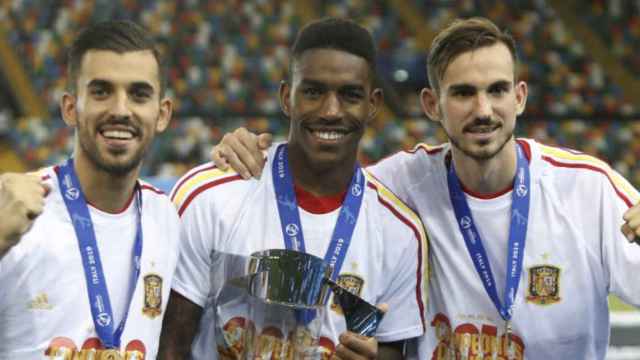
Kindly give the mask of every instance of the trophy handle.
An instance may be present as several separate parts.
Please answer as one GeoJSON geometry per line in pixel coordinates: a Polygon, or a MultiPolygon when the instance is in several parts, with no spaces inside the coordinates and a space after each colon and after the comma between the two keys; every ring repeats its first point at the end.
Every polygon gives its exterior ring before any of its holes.
{"type": "Polygon", "coordinates": [[[352,332],[362,335],[371,337],[374,336],[381,321],[384,315],[382,311],[375,306],[369,303],[360,297],[352,293],[329,278],[324,279],[331,289],[334,295],[334,299],[342,309],[347,325],[347,329],[352,332]]]}

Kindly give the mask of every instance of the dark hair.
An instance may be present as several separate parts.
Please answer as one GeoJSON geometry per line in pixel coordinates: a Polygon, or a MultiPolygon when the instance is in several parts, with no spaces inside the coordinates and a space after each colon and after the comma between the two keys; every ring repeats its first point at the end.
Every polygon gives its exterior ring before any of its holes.
{"type": "Polygon", "coordinates": [[[331,49],[343,51],[350,53],[365,59],[369,66],[373,80],[375,79],[376,67],[376,49],[371,35],[368,30],[351,20],[336,18],[325,18],[310,23],[304,26],[298,33],[291,50],[292,56],[289,69],[292,74],[293,64],[305,51],[313,49],[331,49]]]}
{"type": "Polygon", "coordinates": [[[98,23],[83,29],[76,38],[69,49],[67,57],[68,63],[67,86],[70,92],[76,92],[78,74],[81,66],[84,55],[91,50],[104,50],[113,51],[120,54],[127,52],[148,50],[152,51],[158,65],[160,89],[160,98],[164,93],[166,84],[164,65],[154,41],[148,32],[142,27],[130,21],[122,20],[111,20],[98,23]]]}
{"type": "Polygon", "coordinates": [[[510,34],[501,30],[492,22],[485,18],[477,17],[466,19],[457,19],[446,28],[439,33],[433,40],[427,60],[427,72],[431,88],[439,93],[439,83],[442,79],[449,64],[458,56],[463,53],[483,47],[490,46],[500,42],[506,45],[510,52],[514,63],[514,80],[516,77],[518,60],[515,42],[510,34]]]}

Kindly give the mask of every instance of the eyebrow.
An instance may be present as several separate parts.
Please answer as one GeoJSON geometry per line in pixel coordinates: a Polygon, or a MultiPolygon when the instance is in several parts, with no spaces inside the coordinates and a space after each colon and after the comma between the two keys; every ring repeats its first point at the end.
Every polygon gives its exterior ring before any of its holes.
{"type": "Polygon", "coordinates": [[[149,91],[149,92],[153,92],[155,90],[153,86],[147,82],[139,81],[141,82],[135,82],[131,84],[129,88],[133,89],[149,91]]]}
{"type": "Polygon", "coordinates": [[[92,79],[87,85],[87,87],[108,87],[112,86],[111,82],[105,80],[99,79],[92,79]]]}
{"type": "MultiPolygon", "coordinates": [[[[463,91],[474,91],[478,88],[476,86],[469,84],[464,83],[460,84],[454,84],[448,87],[450,92],[463,91]]],[[[488,88],[501,87],[510,87],[512,83],[509,81],[504,80],[500,80],[495,82],[494,82],[489,85],[488,88]]]]}
{"type": "MultiPolygon", "coordinates": [[[[137,81],[132,83],[127,87],[130,89],[136,89],[149,91],[153,92],[154,88],[151,84],[145,81],[137,81]]],[[[101,79],[93,79],[88,83],[87,87],[112,87],[113,83],[107,80],[101,79]]]]}
{"type": "MultiPolygon", "coordinates": [[[[302,79],[300,84],[304,86],[311,86],[323,88],[330,88],[331,86],[324,82],[311,79],[302,79]]],[[[348,84],[343,84],[338,88],[341,90],[347,90],[351,91],[356,90],[365,91],[365,86],[361,84],[355,83],[346,83],[348,84]]]]}

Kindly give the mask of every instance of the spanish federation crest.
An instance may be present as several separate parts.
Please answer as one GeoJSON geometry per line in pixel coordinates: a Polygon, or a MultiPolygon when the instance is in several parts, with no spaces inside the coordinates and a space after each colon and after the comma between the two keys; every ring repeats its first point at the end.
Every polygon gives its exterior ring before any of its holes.
{"type": "MultiPolygon", "coordinates": [[[[354,274],[344,273],[338,277],[337,282],[338,284],[353,294],[360,296],[363,288],[364,282],[363,278],[354,274]]],[[[342,315],[342,310],[340,306],[336,302],[334,297],[330,309],[342,315]]]]}
{"type": "Polygon", "coordinates": [[[162,279],[159,275],[153,274],[149,274],[144,277],[144,295],[145,293],[144,303],[143,314],[151,318],[152,319],[160,315],[162,311],[161,309],[162,301],[162,279]]]}
{"type": "Polygon", "coordinates": [[[550,265],[540,265],[529,268],[529,280],[527,301],[541,305],[549,305],[559,302],[561,299],[559,295],[560,285],[560,268],[550,265]]]}

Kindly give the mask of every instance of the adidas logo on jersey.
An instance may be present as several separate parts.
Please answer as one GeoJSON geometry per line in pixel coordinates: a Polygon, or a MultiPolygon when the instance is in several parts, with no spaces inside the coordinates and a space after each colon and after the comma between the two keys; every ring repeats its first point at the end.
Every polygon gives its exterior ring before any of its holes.
{"type": "Polygon", "coordinates": [[[29,309],[36,310],[50,310],[54,307],[50,304],[49,304],[47,295],[44,293],[39,293],[33,300],[29,302],[28,307],[29,309]]]}

